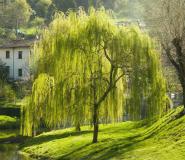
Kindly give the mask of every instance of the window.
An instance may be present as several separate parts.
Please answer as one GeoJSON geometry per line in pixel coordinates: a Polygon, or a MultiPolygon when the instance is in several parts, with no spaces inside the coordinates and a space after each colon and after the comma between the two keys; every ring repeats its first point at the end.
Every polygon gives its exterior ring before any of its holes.
{"type": "Polygon", "coordinates": [[[6,51],[6,59],[9,59],[10,57],[10,51],[6,51]]]}
{"type": "Polygon", "coordinates": [[[18,59],[22,59],[22,51],[19,51],[18,54],[18,59]]]}
{"type": "Polygon", "coordinates": [[[22,77],[22,69],[18,69],[18,76],[21,77],[22,77]]]}

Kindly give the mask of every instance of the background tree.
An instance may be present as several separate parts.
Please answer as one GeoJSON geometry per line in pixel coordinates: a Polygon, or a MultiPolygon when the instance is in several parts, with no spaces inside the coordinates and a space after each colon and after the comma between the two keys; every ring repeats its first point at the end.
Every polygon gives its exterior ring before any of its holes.
{"type": "Polygon", "coordinates": [[[12,88],[11,84],[8,83],[9,74],[9,70],[8,72],[6,64],[1,61],[3,60],[0,60],[0,97],[8,101],[12,101],[15,100],[16,95],[14,90],[12,88]]]}
{"type": "Polygon", "coordinates": [[[65,12],[69,9],[75,9],[76,5],[75,1],[73,0],[67,0],[69,1],[63,0],[53,0],[51,4],[48,9],[47,19],[51,21],[55,13],[59,11],[65,12]]]}
{"type": "Polygon", "coordinates": [[[52,2],[51,0],[28,0],[28,2],[33,10],[35,11],[35,15],[33,16],[43,17],[41,18],[46,18],[46,17],[48,13],[48,9],[52,2]]]}
{"type": "Polygon", "coordinates": [[[184,50],[185,40],[184,36],[185,34],[185,1],[183,0],[172,0],[174,1],[168,0],[159,0],[154,4],[153,2],[152,7],[156,9],[151,10],[155,12],[155,14],[149,14],[152,15],[151,20],[145,21],[149,23],[147,24],[152,24],[157,30],[154,35],[157,36],[161,43],[162,47],[163,50],[171,63],[175,68],[180,82],[183,90],[183,103],[185,106],[185,54],[184,50]]]}
{"type": "Polygon", "coordinates": [[[26,0],[15,0],[15,2],[13,2],[7,5],[5,9],[0,11],[0,16],[1,22],[0,20],[0,25],[2,28],[17,29],[22,25],[24,25],[29,19],[32,12],[31,9],[26,0]]]}
{"type": "MultiPolygon", "coordinates": [[[[102,6],[103,6],[107,9],[110,9],[115,11],[118,16],[122,15],[123,17],[122,13],[119,13],[123,10],[126,10],[128,8],[127,1],[128,0],[113,0],[115,1],[109,0],[70,0],[68,1],[54,0],[50,6],[49,9],[48,13],[48,17],[47,18],[51,21],[54,14],[56,11],[60,11],[65,12],[69,10],[67,9],[73,9],[75,10],[79,8],[79,7],[83,7],[87,12],[89,8],[90,7],[98,8],[102,6]]],[[[130,6],[135,4],[134,2],[130,4],[128,5],[130,6]]]]}

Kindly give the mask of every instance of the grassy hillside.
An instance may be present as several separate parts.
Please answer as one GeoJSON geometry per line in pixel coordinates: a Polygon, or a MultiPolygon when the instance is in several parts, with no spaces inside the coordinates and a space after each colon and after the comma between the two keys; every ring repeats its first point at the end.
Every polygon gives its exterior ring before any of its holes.
{"type": "Polygon", "coordinates": [[[29,140],[22,146],[22,152],[38,158],[45,159],[51,159],[74,160],[109,160],[107,159],[116,160],[122,159],[125,160],[185,160],[185,117],[179,118],[179,114],[182,108],[178,108],[172,111],[167,115],[162,118],[157,122],[151,126],[146,127],[141,127],[140,123],[136,122],[128,122],[112,125],[101,126],[100,128],[99,143],[95,144],[91,144],[92,136],[92,130],[87,127],[84,127],[82,132],[74,132],[74,129],[59,130],[46,133],[29,140]]]}
{"type": "Polygon", "coordinates": [[[0,115],[0,129],[14,129],[19,128],[19,120],[16,118],[4,115],[0,115]]]}

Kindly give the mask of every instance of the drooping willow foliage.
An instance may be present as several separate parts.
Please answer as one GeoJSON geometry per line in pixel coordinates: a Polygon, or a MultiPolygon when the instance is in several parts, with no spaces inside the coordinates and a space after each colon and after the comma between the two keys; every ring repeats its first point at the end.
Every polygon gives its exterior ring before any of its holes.
{"type": "Polygon", "coordinates": [[[166,109],[167,98],[166,93],[166,83],[161,70],[160,59],[159,53],[155,51],[155,47],[153,43],[148,36],[140,34],[135,30],[131,29],[131,30],[132,50],[133,57],[131,65],[132,69],[132,70],[129,76],[130,76],[130,91],[128,109],[129,118],[132,120],[137,120],[145,118],[159,118],[165,113],[166,109]]]}
{"type": "Polygon", "coordinates": [[[94,106],[97,106],[99,123],[107,123],[121,121],[123,120],[123,112],[125,108],[125,97],[129,97],[130,102],[127,108],[128,113],[132,119],[140,119],[143,105],[143,100],[146,104],[146,117],[154,116],[162,114],[163,108],[165,105],[165,82],[162,76],[158,57],[151,40],[137,29],[124,27],[117,27],[104,9],[94,10],[92,7],[87,15],[81,8],[78,12],[69,11],[67,15],[61,13],[57,14],[48,29],[44,30],[41,41],[35,46],[35,50],[37,69],[36,77],[33,86],[31,95],[25,99],[25,104],[22,110],[22,134],[30,136],[37,130],[42,123],[51,128],[53,128],[91,124],[93,120],[94,106]],[[126,78],[129,78],[130,87],[126,88],[126,78]]]}

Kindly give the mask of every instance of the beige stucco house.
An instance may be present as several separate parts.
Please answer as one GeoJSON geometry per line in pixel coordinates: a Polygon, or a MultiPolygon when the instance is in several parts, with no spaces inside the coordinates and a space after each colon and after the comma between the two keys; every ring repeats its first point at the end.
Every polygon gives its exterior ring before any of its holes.
{"type": "Polygon", "coordinates": [[[14,40],[16,41],[11,41],[6,43],[2,45],[0,45],[0,59],[4,62],[7,67],[7,71],[10,79],[13,80],[29,80],[30,78],[30,58],[32,54],[32,47],[34,42],[33,41],[23,40],[14,40]]]}

